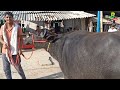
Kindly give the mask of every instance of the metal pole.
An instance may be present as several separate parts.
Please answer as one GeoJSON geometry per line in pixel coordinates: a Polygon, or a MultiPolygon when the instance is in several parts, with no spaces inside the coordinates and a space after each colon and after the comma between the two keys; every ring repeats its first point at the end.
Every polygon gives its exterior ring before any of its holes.
{"type": "Polygon", "coordinates": [[[95,31],[100,32],[100,11],[98,11],[97,18],[97,30],[95,31]]]}
{"type": "Polygon", "coordinates": [[[100,11],[100,31],[103,32],[103,11],[100,11]]]}

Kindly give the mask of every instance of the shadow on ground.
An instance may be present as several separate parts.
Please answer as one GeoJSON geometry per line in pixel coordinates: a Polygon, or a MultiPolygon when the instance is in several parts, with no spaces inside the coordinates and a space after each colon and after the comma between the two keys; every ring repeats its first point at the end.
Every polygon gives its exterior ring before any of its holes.
{"type": "Polygon", "coordinates": [[[64,73],[61,72],[57,73],[46,76],[38,78],[35,79],[58,79],[63,78],[63,74],[64,73]]]}

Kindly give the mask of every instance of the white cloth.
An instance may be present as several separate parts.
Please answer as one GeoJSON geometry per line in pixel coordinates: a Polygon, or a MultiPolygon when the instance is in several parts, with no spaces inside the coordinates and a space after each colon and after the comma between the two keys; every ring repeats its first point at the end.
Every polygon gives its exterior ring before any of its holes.
{"type": "Polygon", "coordinates": [[[90,21],[89,26],[89,32],[93,32],[93,25],[92,21],[90,21]]]}
{"type": "MultiPolygon", "coordinates": [[[[18,24],[15,23],[13,28],[11,36],[10,43],[11,54],[13,55],[17,55],[18,51],[18,43],[17,38],[18,28],[18,24]]],[[[5,23],[3,26],[3,36],[4,42],[8,44],[8,41],[6,37],[5,27],[5,23]]],[[[8,55],[7,48],[6,50],[6,55],[8,55]]]]}
{"type": "Polygon", "coordinates": [[[111,29],[111,28],[107,31],[110,32],[115,32],[119,30],[115,29],[111,29]]]}

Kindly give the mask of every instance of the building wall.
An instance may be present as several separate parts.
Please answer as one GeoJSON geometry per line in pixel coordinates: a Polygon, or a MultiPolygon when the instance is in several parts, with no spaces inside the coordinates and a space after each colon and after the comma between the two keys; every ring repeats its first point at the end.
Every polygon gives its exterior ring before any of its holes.
{"type": "MultiPolygon", "coordinates": [[[[73,19],[63,20],[64,26],[64,30],[66,30],[71,27],[72,29],[73,31],[73,29],[82,30],[86,30],[86,26],[87,28],[86,23],[86,19],[88,18],[84,18],[82,19],[73,19]]],[[[36,28],[37,25],[42,26],[44,26],[44,22],[42,21],[31,21],[33,22],[27,21],[22,22],[24,21],[21,22],[25,24],[25,26],[26,28],[28,24],[29,28],[33,29],[37,29],[36,28]]]]}
{"type": "Polygon", "coordinates": [[[74,19],[74,28],[78,29],[76,30],[81,30],[81,19],[74,19]]]}
{"type": "Polygon", "coordinates": [[[27,28],[34,29],[36,30],[36,26],[39,25],[40,26],[44,26],[44,22],[40,21],[21,21],[21,24],[25,24],[26,29],[27,28]]]}
{"type": "Polygon", "coordinates": [[[69,20],[65,20],[63,21],[64,25],[65,30],[66,29],[70,27],[72,27],[72,21],[74,20],[70,19],[69,20]]]}
{"type": "Polygon", "coordinates": [[[44,22],[42,21],[33,21],[31,22],[35,23],[40,26],[44,26],[44,22]]]}
{"type": "Polygon", "coordinates": [[[66,29],[70,27],[72,27],[72,29],[74,29],[85,30],[86,29],[85,25],[86,27],[85,22],[85,18],[83,19],[74,19],[68,20],[64,20],[64,28],[66,29]]]}
{"type": "Polygon", "coordinates": [[[81,30],[85,30],[86,28],[85,18],[81,19],[81,30]]]}

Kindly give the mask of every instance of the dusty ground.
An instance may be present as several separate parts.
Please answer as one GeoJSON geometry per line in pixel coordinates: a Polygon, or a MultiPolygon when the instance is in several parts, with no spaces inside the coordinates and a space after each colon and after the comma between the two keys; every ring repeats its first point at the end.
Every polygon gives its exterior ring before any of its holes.
{"type": "MultiPolygon", "coordinates": [[[[53,65],[51,65],[51,63],[48,59],[50,55],[50,54],[43,49],[38,49],[34,51],[32,56],[29,60],[25,60],[21,55],[22,60],[21,64],[23,68],[26,75],[26,78],[29,79],[63,79],[63,75],[60,68],[59,69],[59,65],[58,62],[54,59],[52,57],[52,59],[55,64],[53,65]]],[[[3,70],[3,66],[1,56],[0,54],[0,79],[5,79],[5,76],[3,70]]],[[[12,71],[13,79],[21,79],[21,78],[14,68],[13,67],[12,65],[11,67],[12,71]]],[[[29,57],[31,53],[31,51],[27,52],[29,51],[24,51],[26,52],[23,52],[26,57],[28,56],[29,57]]]]}

